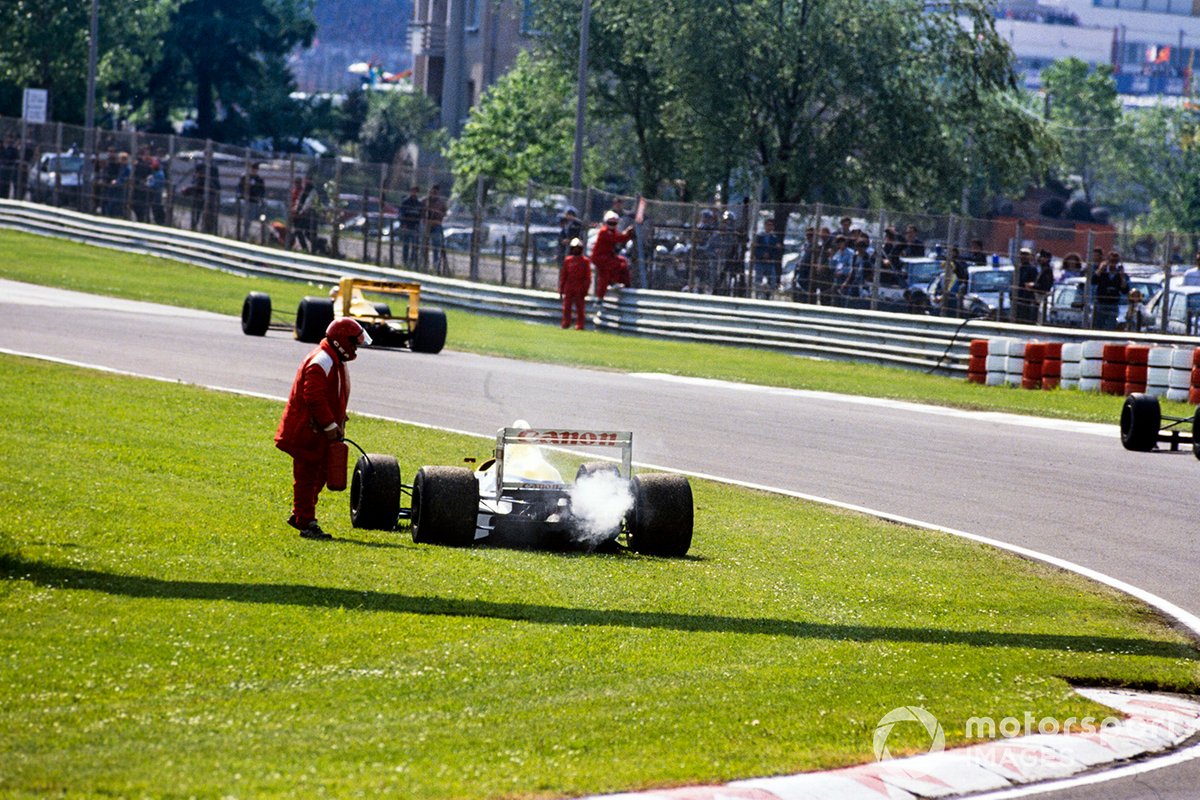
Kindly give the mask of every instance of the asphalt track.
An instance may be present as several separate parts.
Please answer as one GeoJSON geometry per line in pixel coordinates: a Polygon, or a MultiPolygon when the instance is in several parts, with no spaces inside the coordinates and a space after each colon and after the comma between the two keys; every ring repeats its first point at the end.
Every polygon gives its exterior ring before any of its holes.
{"type": "MultiPolygon", "coordinates": [[[[438,355],[366,350],[352,367],[352,410],[485,435],[520,417],[539,425],[634,431],[634,456],[637,461],[810,494],[989,537],[1072,561],[1159,595],[1193,614],[1200,613],[1200,525],[1200,464],[1189,451],[1134,454],[1121,449],[1116,426],[1063,423],[786,390],[568,368],[447,351],[438,355]]],[[[309,347],[280,332],[261,338],[244,337],[234,317],[111,299],[0,281],[0,348],[186,382],[285,398],[297,364],[309,347]]],[[[1057,798],[1200,798],[1200,759],[1129,778],[1040,795],[1057,798]]],[[[562,336],[590,335],[566,330],[562,336]]]]}

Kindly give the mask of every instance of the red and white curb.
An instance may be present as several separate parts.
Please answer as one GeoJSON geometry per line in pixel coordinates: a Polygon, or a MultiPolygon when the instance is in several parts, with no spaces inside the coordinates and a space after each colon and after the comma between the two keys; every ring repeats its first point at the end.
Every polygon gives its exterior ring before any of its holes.
{"type": "Polygon", "coordinates": [[[1120,723],[1081,733],[1042,734],[1000,739],[956,749],[900,759],[891,759],[832,771],[738,781],[719,786],[668,789],[594,796],[584,800],[882,800],[911,800],[947,797],[1002,790],[1036,782],[1058,779],[1175,747],[1200,733],[1200,703],[1172,696],[1130,691],[1079,689],[1079,694],[1119,712],[1125,717],[1120,723]]]}

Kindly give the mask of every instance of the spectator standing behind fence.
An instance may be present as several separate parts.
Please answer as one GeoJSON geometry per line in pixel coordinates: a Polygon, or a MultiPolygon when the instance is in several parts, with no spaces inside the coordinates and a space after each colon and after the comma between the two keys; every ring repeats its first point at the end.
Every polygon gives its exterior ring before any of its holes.
{"type": "Polygon", "coordinates": [[[1038,272],[1034,285],[1036,303],[1039,309],[1044,309],[1046,303],[1055,282],[1055,278],[1052,263],[1052,254],[1044,248],[1038,251],[1038,272]]]}
{"type": "Polygon", "coordinates": [[[805,230],[805,238],[797,253],[792,274],[791,289],[792,302],[808,302],[811,277],[812,261],[817,246],[816,241],[816,232],[814,227],[810,226],[805,230]]]}
{"type": "Polygon", "coordinates": [[[712,293],[732,296],[744,294],[745,280],[743,265],[739,259],[740,247],[735,215],[727,210],[722,213],[717,230],[709,239],[707,246],[717,268],[717,281],[712,293]]]}
{"type": "Polygon", "coordinates": [[[984,245],[983,240],[976,238],[970,241],[971,250],[965,254],[967,261],[971,264],[979,266],[984,266],[988,264],[987,254],[984,249],[984,245]]]}
{"type": "Polygon", "coordinates": [[[584,244],[578,236],[568,242],[568,252],[561,265],[559,276],[559,292],[562,303],[562,328],[567,329],[570,325],[573,311],[578,331],[585,328],[585,309],[587,292],[591,284],[591,262],[584,254],[584,244]]]}
{"type": "Polygon", "coordinates": [[[577,218],[577,210],[572,206],[567,206],[559,219],[560,232],[558,248],[560,264],[564,260],[574,239],[583,239],[584,233],[582,222],[577,218]]]}
{"type": "Polygon", "coordinates": [[[920,237],[918,229],[915,225],[909,224],[906,229],[905,242],[905,255],[912,257],[924,257],[926,253],[924,242],[920,237]]]}
{"type": "Polygon", "coordinates": [[[166,216],[163,195],[166,185],[166,175],[161,160],[153,156],[150,160],[150,173],[147,177],[146,184],[151,216],[155,224],[162,225],[166,223],[166,216]]]}
{"type": "Polygon", "coordinates": [[[813,263],[811,277],[810,301],[824,305],[832,304],[833,288],[833,266],[831,262],[832,255],[836,250],[836,243],[828,227],[821,227],[818,234],[816,255],[818,259],[813,263]]]}
{"type": "Polygon", "coordinates": [[[1025,323],[1035,323],[1037,316],[1035,289],[1038,274],[1038,270],[1033,261],[1033,253],[1030,248],[1022,247],[1019,251],[1019,262],[1016,268],[1017,274],[1017,289],[1014,303],[1015,321],[1025,323]]]}
{"type": "Polygon", "coordinates": [[[779,287],[782,265],[783,244],[782,239],[775,231],[774,219],[766,219],[763,225],[763,230],[755,236],[752,251],[752,258],[754,278],[760,297],[770,298],[772,291],[779,287]],[[765,291],[761,290],[765,284],[765,291]]]}
{"type": "Polygon", "coordinates": [[[423,205],[423,216],[425,227],[425,240],[428,246],[431,259],[431,268],[436,272],[441,273],[445,268],[445,258],[443,224],[448,208],[446,200],[441,194],[440,185],[433,183],[423,205]]]}
{"type": "Polygon", "coordinates": [[[828,305],[834,302],[833,297],[840,295],[840,286],[852,271],[854,254],[849,248],[846,236],[838,233],[834,238],[834,249],[829,257],[827,266],[829,273],[829,279],[825,280],[823,275],[820,281],[821,304],[828,305]]]}
{"type": "Polygon", "coordinates": [[[248,171],[240,177],[236,189],[236,197],[241,202],[243,225],[243,235],[249,236],[252,222],[262,214],[262,206],[265,196],[265,180],[260,176],[260,163],[254,162],[248,165],[248,171]]]}
{"type": "Polygon", "coordinates": [[[0,148],[0,199],[21,199],[16,195],[17,189],[17,172],[20,159],[20,152],[11,135],[7,135],[4,139],[3,144],[0,148]]]}
{"type": "Polygon", "coordinates": [[[1133,287],[1128,294],[1128,304],[1122,327],[1127,332],[1138,332],[1153,328],[1154,321],[1147,312],[1145,308],[1143,295],[1139,289],[1133,287]]]}
{"type": "Polygon", "coordinates": [[[860,232],[855,232],[849,270],[848,274],[834,278],[838,281],[837,291],[842,307],[855,308],[861,307],[860,299],[864,294],[863,290],[867,271],[871,266],[872,259],[869,238],[860,232]]]}
{"type": "Polygon", "coordinates": [[[410,187],[409,193],[399,204],[399,230],[402,247],[402,261],[408,268],[416,265],[419,249],[420,228],[422,216],[422,203],[419,184],[410,187]]]}
{"type": "Polygon", "coordinates": [[[1069,252],[1063,259],[1061,265],[1061,273],[1057,282],[1063,283],[1072,278],[1082,277],[1083,272],[1082,267],[1081,258],[1079,254],[1074,252],[1069,252]]]}
{"type": "Polygon", "coordinates": [[[1098,329],[1110,331],[1116,330],[1120,298],[1125,297],[1129,289],[1129,281],[1120,262],[1120,252],[1112,250],[1095,274],[1094,283],[1096,288],[1095,295],[1096,299],[1094,327],[1098,329]]]}
{"type": "Polygon", "coordinates": [[[147,182],[152,171],[151,158],[148,147],[143,147],[139,151],[133,166],[132,175],[133,185],[131,189],[131,208],[136,220],[143,223],[149,220],[150,197],[147,182]]]}
{"type": "MultiPolygon", "coordinates": [[[[107,216],[118,216],[123,205],[123,198],[118,187],[118,181],[122,168],[121,158],[113,147],[107,149],[102,180],[101,203],[101,213],[107,216]]],[[[128,158],[127,154],[123,154],[127,163],[128,158]]]]}
{"type": "Polygon", "coordinates": [[[944,262],[942,271],[937,288],[940,299],[940,315],[947,317],[963,317],[963,300],[967,291],[969,279],[969,271],[967,262],[962,258],[958,247],[953,246],[948,250],[948,255],[944,262]]]}
{"type": "Polygon", "coordinates": [[[317,230],[316,207],[317,194],[312,176],[308,174],[304,178],[292,212],[295,231],[295,237],[302,249],[311,252],[316,252],[317,243],[316,238],[317,230]]]}

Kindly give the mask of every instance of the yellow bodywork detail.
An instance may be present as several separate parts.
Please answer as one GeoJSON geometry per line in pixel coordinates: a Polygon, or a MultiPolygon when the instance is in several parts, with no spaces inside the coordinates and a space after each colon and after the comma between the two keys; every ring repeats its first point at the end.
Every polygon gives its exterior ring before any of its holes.
{"type": "Polygon", "coordinates": [[[418,320],[420,285],[415,283],[384,281],[347,277],[342,277],[339,282],[335,297],[335,316],[342,317],[364,318],[381,321],[385,319],[378,314],[373,303],[364,298],[364,291],[388,295],[402,296],[406,298],[407,304],[405,316],[411,330],[418,320]]]}

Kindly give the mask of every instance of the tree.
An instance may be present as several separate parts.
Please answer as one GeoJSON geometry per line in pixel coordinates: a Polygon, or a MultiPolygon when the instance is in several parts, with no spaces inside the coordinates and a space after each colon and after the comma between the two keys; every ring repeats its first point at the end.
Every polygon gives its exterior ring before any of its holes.
{"type": "Polygon", "coordinates": [[[1096,199],[1097,192],[1112,185],[1105,180],[1111,177],[1121,139],[1122,109],[1111,67],[1103,64],[1092,71],[1083,60],[1072,57],[1056,61],[1042,73],[1043,86],[1047,96],[1047,116],[1051,119],[1050,129],[1059,146],[1060,156],[1057,167],[1069,176],[1077,176],[1086,200],[1090,203],[1096,199]]]}
{"type": "Polygon", "coordinates": [[[574,129],[573,80],[551,62],[523,53],[518,56],[512,69],[487,90],[477,109],[473,109],[460,137],[450,145],[447,155],[452,163],[456,182],[460,187],[473,185],[478,176],[488,177],[499,187],[512,190],[522,187],[529,178],[562,186],[570,185],[574,129]]]}
{"type": "Polygon", "coordinates": [[[150,79],[155,129],[166,129],[170,112],[190,98],[196,113],[197,134],[204,137],[222,138],[216,112],[218,104],[238,108],[242,116],[251,97],[291,82],[282,59],[296,47],[310,45],[315,31],[310,0],[184,0],[171,18],[170,27],[164,39],[161,58],[150,79]]]}
{"type": "Polygon", "coordinates": [[[1121,150],[1126,163],[1121,177],[1128,179],[1130,188],[1149,210],[1147,224],[1151,229],[1187,232],[1194,248],[1198,245],[1196,232],[1200,230],[1200,118],[1195,110],[1158,106],[1133,113],[1129,145],[1121,150]]]}
{"type": "MultiPolygon", "coordinates": [[[[90,4],[76,0],[0,0],[0,31],[4,31],[4,45],[0,50],[0,113],[19,116],[22,90],[26,87],[49,89],[51,119],[79,125],[84,121],[90,4]]],[[[105,0],[100,21],[97,85],[97,108],[113,105],[130,109],[144,102],[149,73],[158,59],[158,42],[166,30],[177,0],[105,0]]]]}
{"type": "MultiPolygon", "coordinates": [[[[986,0],[963,0],[939,4],[935,11],[919,0],[821,2],[817,0],[667,0],[649,5],[636,0],[607,0],[593,15],[589,91],[616,100],[607,108],[630,119],[638,135],[643,184],[664,164],[673,177],[697,176],[710,185],[745,169],[762,176],[770,200],[784,204],[816,199],[851,202],[873,197],[893,204],[955,209],[961,201],[964,186],[977,185],[985,192],[1013,188],[1039,172],[1053,147],[1039,120],[1022,109],[1009,48],[997,33],[986,0]]],[[[563,72],[573,72],[578,7],[573,0],[551,0],[538,25],[550,30],[543,53],[563,72]]]]}
{"type": "Polygon", "coordinates": [[[411,143],[431,143],[432,128],[438,116],[437,106],[424,94],[393,91],[372,91],[367,93],[367,110],[359,138],[365,158],[369,161],[390,164],[401,149],[411,143]]]}

